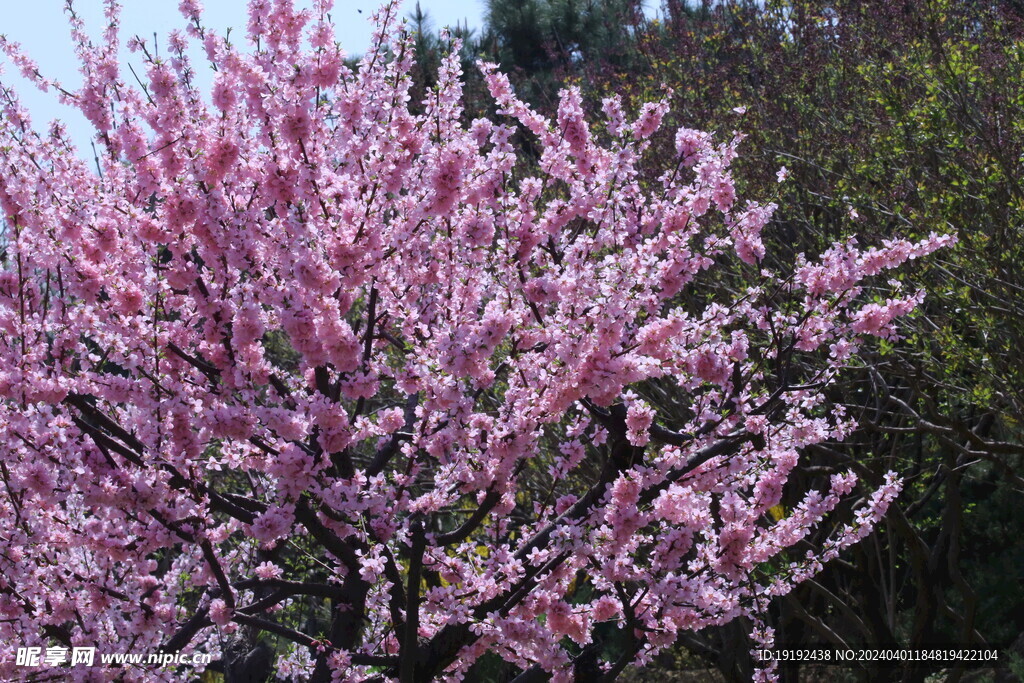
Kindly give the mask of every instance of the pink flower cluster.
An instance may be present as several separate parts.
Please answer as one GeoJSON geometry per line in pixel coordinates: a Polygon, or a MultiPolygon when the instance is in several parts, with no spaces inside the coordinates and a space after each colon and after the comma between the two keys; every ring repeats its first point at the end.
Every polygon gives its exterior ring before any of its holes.
{"type": "MultiPolygon", "coordinates": [[[[60,125],[40,134],[11,88],[0,104],[0,679],[16,676],[14,646],[104,646],[104,653],[166,648],[219,653],[224,633],[238,627],[269,628],[296,648],[278,661],[279,673],[302,679],[359,681],[386,675],[460,681],[485,652],[571,681],[573,647],[591,644],[599,624],[614,623],[633,639],[628,658],[645,663],[681,633],[763,613],[771,596],[785,593],[870,530],[899,492],[891,479],[829,536],[856,484],[851,475],[832,478],[826,493],[790,491],[789,476],[806,446],[845,436],[851,423],[824,403],[824,386],[842,369],[865,335],[890,337],[921,295],[866,301],[868,279],[951,242],[940,236],[861,249],[851,241],[799,262],[794,274],[763,271],[737,296],[692,296],[709,270],[739,262],[764,266],[763,233],[776,206],[740,200],[731,171],[741,142],[683,128],[674,135],[677,161],[651,184],[648,150],[665,118],[667,102],[648,103],[632,121],[615,97],[602,103],[608,135],[594,135],[578,90],[564,90],[553,121],[531,109],[493,65],[480,65],[500,113],[492,119],[465,120],[457,42],[440,68],[437,88],[422,102],[411,102],[413,43],[390,3],[376,15],[374,46],[352,67],[334,41],[328,0],[298,12],[289,0],[253,0],[244,47],[204,30],[199,2],[181,3],[188,26],[157,52],[141,38],[128,43],[143,66],[144,88],[120,70],[117,2],[106,2],[108,26],[96,44],[70,13],[84,84],[75,93],[43,78],[11,42],[0,47],[15,65],[95,125],[98,169],[77,156],[60,125]],[[197,90],[188,47],[195,42],[218,69],[210,96],[197,90]],[[300,602],[329,622],[309,634],[304,619],[273,620],[300,602]],[[784,381],[764,368],[783,351],[806,357],[784,381]],[[536,142],[538,164],[520,164],[514,144],[521,133],[536,142]],[[809,555],[793,548],[823,528],[824,545],[809,555]],[[770,514],[785,493],[800,502],[778,520],[770,514]],[[811,352],[829,349],[825,366],[811,352]]],[[[123,670],[126,681],[177,675],[123,670]]],[[[46,674],[87,678],[86,668],[46,674]]]]}

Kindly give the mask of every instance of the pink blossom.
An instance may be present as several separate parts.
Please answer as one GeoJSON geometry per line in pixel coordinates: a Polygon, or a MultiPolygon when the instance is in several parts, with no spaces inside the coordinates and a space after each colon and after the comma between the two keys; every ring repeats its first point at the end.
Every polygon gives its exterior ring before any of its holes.
{"type": "MultiPolygon", "coordinates": [[[[0,105],[0,162],[0,219],[0,445],[8,490],[0,497],[0,643],[46,642],[57,623],[74,643],[103,641],[120,650],[158,650],[174,632],[191,637],[183,649],[219,653],[225,633],[241,625],[257,630],[300,607],[352,642],[330,642],[313,629],[276,666],[278,675],[305,681],[317,666],[343,681],[393,676],[408,644],[445,655],[415,675],[439,680],[463,678],[485,654],[568,681],[578,648],[599,641],[597,622],[619,621],[644,641],[636,662],[649,661],[683,634],[746,618],[763,644],[773,636],[760,620],[773,596],[783,596],[873,529],[900,491],[894,475],[874,492],[847,473],[833,476],[826,491],[802,491],[790,475],[807,447],[848,436],[852,423],[828,397],[866,335],[893,339],[923,295],[891,294],[879,274],[952,243],[949,235],[860,246],[852,239],[777,269],[761,237],[776,206],[741,197],[733,173],[743,140],[684,128],[660,137],[669,102],[641,103],[632,123],[616,96],[603,101],[604,134],[573,87],[561,93],[553,119],[528,106],[494,65],[479,65],[499,116],[467,120],[458,44],[442,59],[430,97],[413,103],[414,38],[402,28],[396,4],[376,12],[373,43],[357,63],[335,45],[329,0],[299,11],[291,1],[251,0],[247,35],[236,45],[204,26],[199,2],[181,2],[188,26],[153,48],[132,40],[144,88],[118,74],[118,3],[109,3],[101,40],[69,17],[85,83],[69,102],[96,127],[98,171],[58,138],[37,134],[12,89],[0,105]],[[790,353],[811,370],[779,395],[775,366],[790,353]],[[199,88],[195,53],[217,62],[210,93],[199,88]],[[674,139],[675,158],[662,168],[646,150],[674,139]],[[847,524],[835,522],[844,500],[865,497],[847,524]],[[770,578],[754,569],[769,561],[783,569],[770,578]],[[703,291],[727,272],[731,287],[703,291]],[[525,138],[536,158],[520,158],[525,138]]],[[[51,85],[13,45],[0,40],[3,53],[40,88],[51,85]]],[[[290,616],[271,631],[311,629],[290,616]]]]}
{"type": "Polygon", "coordinates": [[[655,410],[641,400],[635,400],[630,403],[627,410],[626,423],[628,437],[631,443],[636,446],[644,446],[650,441],[649,430],[653,422],[655,410]]]}
{"type": "Polygon", "coordinates": [[[215,624],[222,627],[227,625],[231,621],[232,615],[232,611],[222,599],[215,599],[210,603],[209,610],[209,615],[211,620],[215,624]]]}
{"type": "Polygon", "coordinates": [[[273,579],[280,578],[283,572],[281,568],[275,564],[270,562],[263,562],[256,567],[254,571],[255,575],[262,579],[273,579]]]}

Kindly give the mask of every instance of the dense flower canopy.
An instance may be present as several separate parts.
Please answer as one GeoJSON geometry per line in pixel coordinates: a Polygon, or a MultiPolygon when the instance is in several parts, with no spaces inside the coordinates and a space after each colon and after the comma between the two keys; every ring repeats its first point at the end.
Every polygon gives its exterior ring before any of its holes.
{"type": "MultiPolygon", "coordinates": [[[[20,676],[12,652],[17,645],[97,646],[101,651],[200,651],[228,656],[228,641],[263,633],[289,645],[275,663],[282,674],[319,680],[459,680],[487,653],[560,680],[608,678],[675,641],[679,633],[746,617],[756,625],[768,604],[868,532],[900,490],[892,477],[842,521],[832,515],[857,485],[854,475],[839,475],[783,515],[771,514],[804,447],[847,434],[853,423],[824,402],[823,388],[850,362],[865,335],[893,337],[895,319],[913,309],[921,294],[867,297],[866,280],[948,243],[944,236],[861,249],[852,240],[780,274],[764,269],[761,235],[775,205],[739,200],[730,170],[740,141],[693,130],[661,131],[665,103],[648,103],[634,120],[612,97],[594,122],[574,89],[564,91],[553,120],[532,111],[493,66],[481,64],[497,114],[470,121],[463,111],[457,44],[424,102],[410,102],[412,43],[389,4],[377,15],[372,49],[353,68],[335,43],[329,0],[297,13],[287,0],[252,0],[245,50],[205,31],[198,2],[183,1],[188,30],[171,35],[166,59],[138,38],[127,43],[147,69],[137,86],[121,71],[116,3],[101,44],[91,44],[71,11],[84,82],[74,93],[42,77],[14,44],[1,45],[26,76],[81,110],[96,128],[97,169],[79,159],[59,124],[39,135],[11,89],[4,89],[0,142],[0,676],[20,676]],[[198,41],[216,72],[210,94],[200,92],[185,48],[198,41]],[[677,164],[652,171],[643,161],[650,144],[675,144],[677,164]],[[836,528],[824,548],[801,546],[811,529],[830,522],[836,528]],[[713,274],[725,269],[745,275],[742,289],[717,285],[713,274]],[[524,137],[540,151],[532,160],[518,153],[524,137]],[[299,619],[297,606],[311,606],[318,618],[299,619]]],[[[127,678],[177,680],[180,671],[128,668],[127,678]]],[[[96,677],[95,668],[64,670],[68,679],[96,677]]],[[[754,639],[770,643],[771,629],[757,626],[754,639]]]]}

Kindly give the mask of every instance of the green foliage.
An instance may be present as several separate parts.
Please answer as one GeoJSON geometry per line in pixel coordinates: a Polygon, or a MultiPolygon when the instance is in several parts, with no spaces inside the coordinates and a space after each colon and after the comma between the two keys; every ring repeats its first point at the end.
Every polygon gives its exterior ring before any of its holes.
{"type": "Polygon", "coordinates": [[[487,26],[482,43],[488,50],[489,57],[501,65],[504,72],[519,76],[520,89],[526,99],[541,107],[550,106],[556,99],[562,73],[576,65],[597,60],[627,67],[636,60],[632,35],[627,27],[635,25],[642,16],[641,4],[633,0],[487,0],[487,26]]]}
{"type": "MultiPolygon", "coordinates": [[[[1024,630],[1024,595],[1020,592],[1024,526],[1020,502],[1024,384],[1024,295],[1024,8],[1018,3],[939,0],[864,3],[851,0],[728,0],[718,3],[669,0],[657,19],[644,19],[627,0],[491,0],[480,47],[517,76],[517,89],[543,110],[563,84],[579,84],[595,110],[601,98],[620,93],[628,103],[648,100],[671,87],[674,107],[651,153],[672,155],[671,132],[676,126],[743,132],[748,136],[740,162],[745,194],[778,201],[780,208],[768,230],[770,257],[786,261],[852,235],[872,244],[900,235],[956,232],[960,243],[927,268],[912,268],[898,275],[904,290],[926,289],[929,296],[898,342],[884,342],[862,353],[863,372],[834,398],[859,414],[863,426],[848,442],[808,464],[805,484],[813,484],[828,472],[854,467],[867,482],[893,467],[907,478],[902,516],[892,519],[892,530],[824,576],[823,587],[850,602],[871,635],[851,626],[850,616],[812,591],[799,594],[814,618],[857,642],[917,642],[927,637],[1006,644],[1024,630]],[[790,178],[779,186],[775,171],[786,165],[790,178]]],[[[820,642],[820,634],[803,622],[780,632],[787,643],[820,642]]],[[[672,401],[671,389],[652,383],[645,397],[663,406],[672,401]]],[[[727,277],[708,283],[704,296],[729,285],[727,277]]]]}

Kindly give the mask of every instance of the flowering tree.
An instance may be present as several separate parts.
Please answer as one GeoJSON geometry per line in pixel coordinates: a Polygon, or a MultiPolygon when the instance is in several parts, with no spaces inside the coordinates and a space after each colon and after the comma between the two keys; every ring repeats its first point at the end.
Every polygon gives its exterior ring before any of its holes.
{"type": "MultiPolygon", "coordinates": [[[[373,46],[354,69],[334,42],[329,0],[297,13],[287,0],[251,2],[247,52],[204,30],[197,2],[183,1],[188,32],[171,34],[168,59],[133,39],[148,73],[131,86],[119,68],[116,2],[101,44],[93,46],[70,10],[84,83],[73,93],[44,78],[14,44],[1,45],[26,76],[80,109],[96,128],[96,170],[79,159],[59,123],[40,135],[7,87],[0,122],[0,519],[0,674],[15,677],[14,646],[98,646],[103,652],[196,651],[220,654],[223,667],[242,666],[261,638],[279,644],[278,673],[313,680],[458,680],[487,657],[506,659],[528,679],[612,679],[630,663],[646,661],[684,632],[747,617],[760,644],[772,642],[762,615],[772,597],[784,594],[870,530],[900,489],[895,477],[840,516],[856,478],[841,474],[783,514],[773,514],[803,447],[847,434],[852,422],[824,403],[822,390],[853,357],[864,335],[893,337],[893,320],[914,308],[920,294],[867,301],[866,279],[949,242],[942,237],[865,249],[842,243],[784,275],[763,269],[760,235],[775,206],[738,201],[729,169],[739,142],[684,128],[675,133],[676,162],[650,185],[643,158],[668,106],[651,102],[629,121],[614,98],[606,100],[600,131],[587,123],[578,91],[564,91],[554,121],[532,111],[493,67],[481,65],[499,114],[470,121],[462,109],[457,48],[443,62],[436,87],[421,104],[408,101],[413,53],[390,4],[377,15],[373,46]],[[199,92],[185,47],[200,41],[216,74],[209,98],[199,92]],[[532,167],[516,159],[515,135],[531,135],[542,155],[532,167]],[[824,547],[801,545],[813,528],[835,526],[824,547]],[[714,276],[726,267],[747,278],[736,292],[714,276]],[[665,386],[675,387],[671,406],[650,399],[665,386]]],[[[126,677],[175,679],[181,672],[126,669],[126,677]]],[[[96,671],[78,666],[61,675],[88,679],[96,671]]]]}

